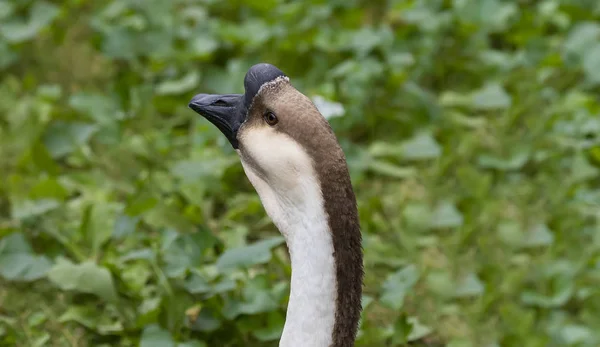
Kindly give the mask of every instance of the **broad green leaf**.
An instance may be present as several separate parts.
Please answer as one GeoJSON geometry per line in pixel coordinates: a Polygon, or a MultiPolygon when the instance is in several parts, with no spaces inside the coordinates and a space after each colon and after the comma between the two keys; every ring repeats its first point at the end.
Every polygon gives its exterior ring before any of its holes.
{"type": "Polygon", "coordinates": [[[563,306],[572,297],[574,289],[574,284],[564,284],[559,287],[555,289],[554,295],[548,295],[536,292],[530,291],[524,291],[521,295],[521,300],[524,304],[529,305],[535,306],[543,308],[555,308],[563,306]]]}
{"type": "Polygon", "coordinates": [[[69,105],[81,113],[87,115],[97,123],[110,123],[124,118],[124,114],[119,108],[114,99],[106,95],[89,93],[85,92],[81,92],[73,95],[69,98],[69,105]]]}
{"type": "Polygon", "coordinates": [[[197,273],[193,273],[185,282],[184,286],[189,293],[195,294],[202,293],[206,293],[211,291],[211,287],[207,281],[197,273]]]}
{"type": "Polygon", "coordinates": [[[42,215],[59,207],[60,203],[54,199],[40,199],[38,200],[27,200],[13,203],[12,212],[12,218],[18,220],[22,220],[28,218],[37,216],[42,215]]]}
{"type": "Polygon", "coordinates": [[[0,33],[7,41],[15,43],[22,42],[34,38],[39,32],[39,31],[49,24],[56,18],[59,13],[59,8],[54,4],[44,1],[35,1],[29,13],[29,18],[26,20],[22,20],[14,19],[7,22],[0,26],[0,33]]]}
{"type": "Polygon", "coordinates": [[[139,262],[132,264],[127,264],[127,266],[123,266],[120,275],[122,282],[126,284],[129,289],[135,292],[143,292],[152,276],[153,272],[148,264],[139,262]]]}
{"type": "Polygon", "coordinates": [[[517,150],[511,155],[506,159],[497,157],[492,155],[483,154],[478,157],[478,165],[484,168],[490,168],[500,170],[516,170],[520,169],[529,161],[530,157],[530,152],[527,150],[517,150]]]}
{"type": "Polygon", "coordinates": [[[518,222],[514,221],[503,221],[498,224],[497,231],[501,240],[510,245],[517,246],[521,244],[523,239],[523,232],[521,226],[518,222]]]}
{"type": "Polygon", "coordinates": [[[550,229],[546,226],[548,225],[542,223],[533,226],[526,232],[525,237],[523,244],[524,247],[539,247],[551,245],[554,241],[554,236],[550,229]]]}
{"type": "Polygon", "coordinates": [[[588,327],[581,325],[570,324],[561,328],[560,335],[565,344],[570,346],[580,344],[592,343],[594,339],[594,335],[592,331],[588,327]]]}
{"type": "Polygon", "coordinates": [[[419,271],[415,265],[408,265],[402,269],[388,276],[382,286],[382,291],[381,302],[393,310],[400,310],[404,304],[404,298],[417,282],[420,276],[419,271]]]}
{"type": "Polygon", "coordinates": [[[93,254],[97,254],[102,246],[110,239],[113,231],[113,225],[119,205],[113,203],[103,202],[97,204],[88,206],[85,208],[83,218],[80,227],[80,232],[84,237],[93,254]]]}
{"type": "Polygon", "coordinates": [[[162,301],[161,297],[153,297],[144,299],[137,309],[138,316],[136,320],[136,323],[141,326],[155,322],[156,322],[161,311],[160,308],[162,301]]]}
{"type": "Polygon", "coordinates": [[[13,233],[1,239],[0,240],[0,276],[10,281],[33,281],[44,277],[50,269],[52,264],[46,256],[34,254],[28,242],[22,233],[13,233]]]}
{"type": "Polygon", "coordinates": [[[432,216],[432,212],[428,205],[424,203],[412,202],[406,205],[402,212],[402,215],[406,221],[409,226],[419,228],[426,228],[430,226],[432,216]]]}
{"type": "Polygon", "coordinates": [[[180,179],[185,183],[199,184],[199,181],[208,177],[214,178],[215,177],[221,177],[226,168],[236,162],[235,158],[219,155],[221,156],[208,156],[195,160],[184,160],[176,162],[171,168],[171,173],[176,177],[180,179]]]}
{"type": "Polygon", "coordinates": [[[134,250],[129,252],[123,255],[120,259],[122,262],[126,262],[134,260],[145,260],[152,261],[155,257],[155,251],[149,248],[142,248],[144,249],[134,250]]]}
{"type": "Polygon", "coordinates": [[[211,55],[219,46],[219,42],[211,37],[204,34],[197,34],[192,37],[190,42],[191,50],[197,55],[201,57],[205,57],[211,55]]]}
{"type": "Polygon", "coordinates": [[[454,291],[453,296],[459,298],[468,297],[479,296],[483,293],[485,288],[484,285],[475,273],[470,273],[463,277],[458,283],[454,291]]]}
{"type": "Polygon", "coordinates": [[[271,258],[271,249],[280,245],[284,241],[283,237],[274,237],[262,241],[256,242],[250,245],[236,248],[228,250],[220,256],[216,263],[217,268],[221,271],[226,271],[242,267],[248,267],[268,262],[271,258]]]}
{"type": "Polygon", "coordinates": [[[277,311],[272,311],[267,314],[267,322],[265,328],[257,329],[253,330],[252,334],[260,341],[272,341],[280,339],[283,329],[285,321],[285,317],[281,313],[277,311]]]}
{"type": "Polygon", "coordinates": [[[192,234],[179,234],[172,230],[167,230],[163,235],[162,255],[165,263],[164,271],[168,277],[182,277],[188,269],[201,265],[202,256],[205,249],[212,247],[214,243],[214,238],[206,231],[201,230],[192,234]]]}
{"type": "Polygon", "coordinates": [[[325,119],[329,119],[343,116],[345,112],[343,105],[339,103],[327,100],[323,97],[319,95],[315,95],[312,99],[313,102],[325,119]]]}
{"type": "Polygon", "coordinates": [[[179,343],[175,346],[180,347],[207,347],[207,345],[206,343],[201,341],[193,340],[194,341],[190,341],[179,343]]]}
{"type": "Polygon", "coordinates": [[[430,134],[426,133],[421,133],[416,135],[409,140],[403,143],[402,148],[402,153],[404,158],[412,160],[433,159],[439,157],[441,154],[441,148],[434,138],[430,134]]]}
{"type": "Polygon", "coordinates": [[[169,331],[165,330],[159,326],[155,324],[145,327],[142,333],[139,346],[142,347],[175,347],[175,343],[169,331]]]}
{"type": "Polygon", "coordinates": [[[156,89],[156,92],[161,95],[180,94],[187,92],[191,90],[196,87],[200,79],[200,74],[196,71],[191,71],[184,76],[179,79],[165,81],[159,84],[156,89]]]}
{"type": "Polygon", "coordinates": [[[211,309],[203,308],[200,312],[196,320],[192,323],[190,328],[195,331],[206,332],[211,332],[216,330],[221,327],[222,324],[220,319],[219,319],[221,315],[216,313],[211,309]]]}
{"type": "Polygon", "coordinates": [[[243,290],[243,300],[233,299],[226,301],[223,311],[224,314],[227,319],[233,319],[241,314],[252,315],[260,313],[270,312],[276,310],[278,306],[276,288],[271,288],[266,276],[257,276],[247,283],[243,290]]]}
{"type": "Polygon", "coordinates": [[[138,221],[139,223],[139,218],[135,217],[127,216],[129,215],[122,214],[117,217],[114,224],[114,229],[112,233],[112,237],[117,239],[121,239],[126,237],[130,235],[135,232],[138,221]]]}
{"type": "Polygon", "coordinates": [[[584,181],[596,177],[600,174],[600,169],[590,164],[586,157],[582,154],[578,154],[574,159],[571,170],[572,174],[572,179],[576,182],[584,181]]]}
{"type": "Polygon", "coordinates": [[[588,80],[592,83],[596,85],[600,84],[600,39],[595,45],[586,52],[583,58],[582,66],[588,80]]]}
{"type": "Polygon", "coordinates": [[[471,95],[472,100],[471,101],[472,105],[475,109],[484,110],[505,109],[511,106],[512,102],[512,98],[511,97],[500,84],[495,83],[491,83],[485,85],[479,90],[475,92],[471,95]]]}
{"type": "Polygon", "coordinates": [[[403,178],[414,177],[418,172],[412,167],[405,167],[394,164],[386,161],[380,160],[375,159],[368,162],[368,168],[373,172],[385,176],[402,179],[403,178]]]}
{"type": "Polygon", "coordinates": [[[6,42],[0,41],[0,68],[4,69],[12,64],[18,59],[18,55],[11,48],[6,42]]]}
{"type": "Polygon", "coordinates": [[[41,199],[46,198],[59,200],[59,201],[64,199],[68,196],[69,192],[65,188],[59,181],[54,179],[49,178],[38,181],[31,189],[29,196],[34,199],[41,199]]]}
{"type": "Polygon", "coordinates": [[[60,316],[58,320],[61,323],[69,322],[71,321],[80,324],[93,331],[103,335],[107,335],[116,334],[122,332],[124,328],[121,322],[107,314],[106,313],[99,315],[96,309],[91,306],[70,306],[65,313],[60,316]]]}
{"type": "Polygon", "coordinates": [[[9,17],[9,16],[13,14],[15,5],[11,1],[5,0],[1,0],[0,3],[0,19],[4,19],[9,17]]]}
{"type": "Polygon", "coordinates": [[[582,58],[590,48],[594,47],[596,43],[600,42],[600,24],[593,22],[588,21],[584,22],[579,22],[572,28],[567,37],[564,44],[564,51],[567,57],[582,58]]]}
{"type": "Polygon", "coordinates": [[[44,142],[48,150],[53,158],[63,157],[64,156],[71,153],[81,146],[87,143],[92,136],[98,129],[96,125],[79,122],[68,122],[58,121],[49,126],[44,136],[44,142]]]}
{"type": "Polygon", "coordinates": [[[104,267],[99,266],[90,261],[86,261],[80,264],[74,264],[65,259],[60,259],[52,268],[48,274],[49,280],[62,290],[70,290],[85,293],[94,294],[103,299],[109,302],[114,302],[118,299],[110,271],[104,267]]]}
{"type": "Polygon", "coordinates": [[[458,227],[463,225],[463,215],[456,207],[453,203],[446,201],[439,203],[433,213],[431,219],[430,227],[435,229],[452,228],[458,227]]]}
{"type": "Polygon", "coordinates": [[[419,340],[426,336],[430,334],[433,330],[432,328],[423,324],[419,321],[417,317],[410,317],[409,316],[408,321],[412,326],[410,333],[408,336],[407,340],[410,341],[414,341],[419,340]]]}

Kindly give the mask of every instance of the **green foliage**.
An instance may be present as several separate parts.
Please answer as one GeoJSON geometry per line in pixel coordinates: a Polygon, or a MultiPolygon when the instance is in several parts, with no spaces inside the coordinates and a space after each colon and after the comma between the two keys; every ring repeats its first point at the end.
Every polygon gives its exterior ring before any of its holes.
{"type": "Polygon", "coordinates": [[[300,90],[312,98],[330,121],[346,152],[358,201],[364,241],[366,279],[358,346],[438,345],[457,346],[597,346],[600,341],[600,2],[584,0],[507,1],[503,0],[280,1],[140,0],[86,1],[0,0],[0,346],[276,346],[285,318],[290,273],[289,260],[280,236],[266,215],[227,140],[215,128],[186,108],[194,92],[242,92],[242,78],[250,65],[265,61],[278,65],[300,90]]]}

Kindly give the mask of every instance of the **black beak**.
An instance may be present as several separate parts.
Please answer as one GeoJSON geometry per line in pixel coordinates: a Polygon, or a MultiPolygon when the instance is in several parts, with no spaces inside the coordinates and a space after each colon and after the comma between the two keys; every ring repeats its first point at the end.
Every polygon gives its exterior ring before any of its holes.
{"type": "Polygon", "coordinates": [[[188,106],[193,110],[205,118],[213,124],[227,137],[234,149],[238,149],[237,133],[239,128],[245,119],[247,111],[244,102],[244,95],[240,94],[198,94],[193,97],[188,106]]]}

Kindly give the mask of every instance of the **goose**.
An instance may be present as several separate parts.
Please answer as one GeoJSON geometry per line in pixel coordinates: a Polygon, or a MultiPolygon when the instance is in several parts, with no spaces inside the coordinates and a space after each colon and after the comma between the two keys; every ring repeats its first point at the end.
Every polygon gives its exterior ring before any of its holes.
{"type": "Polygon", "coordinates": [[[244,94],[196,94],[187,105],[219,129],[239,156],[245,174],[255,189],[266,212],[284,238],[290,258],[291,270],[290,290],[285,322],[279,343],[280,347],[354,347],[362,307],[361,302],[364,271],[361,235],[356,200],[344,154],[330,125],[309,98],[292,86],[289,77],[274,65],[262,63],[250,67],[244,78],[244,94]]]}

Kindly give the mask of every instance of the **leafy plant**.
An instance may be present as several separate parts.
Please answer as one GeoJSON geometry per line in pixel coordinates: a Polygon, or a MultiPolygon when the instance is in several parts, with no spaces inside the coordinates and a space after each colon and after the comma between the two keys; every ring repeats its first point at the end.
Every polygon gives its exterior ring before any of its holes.
{"type": "Polygon", "coordinates": [[[208,0],[17,1],[0,0],[0,333],[0,346],[276,346],[285,318],[291,266],[282,240],[266,215],[225,137],[186,107],[195,92],[242,92],[242,79],[249,66],[266,60],[288,73],[293,84],[313,99],[332,125],[346,153],[359,206],[364,243],[366,278],[358,346],[438,345],[457,346],[597,346],[600,342],[600,220],[600,5],[595,1],[416,0],[396,1],[240,1],[231,3],[208,0]]]}

